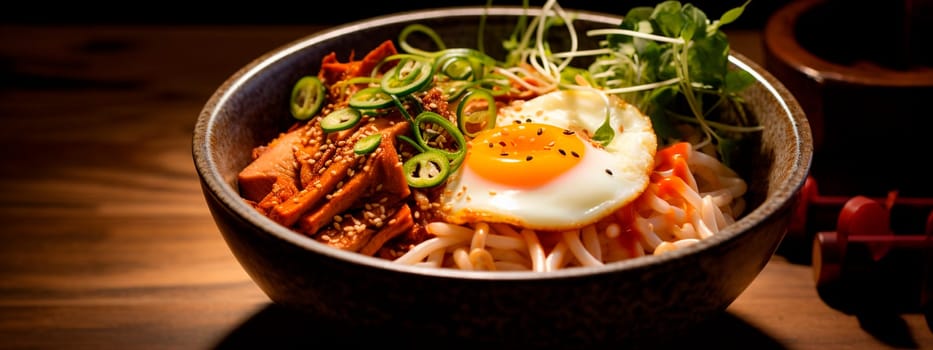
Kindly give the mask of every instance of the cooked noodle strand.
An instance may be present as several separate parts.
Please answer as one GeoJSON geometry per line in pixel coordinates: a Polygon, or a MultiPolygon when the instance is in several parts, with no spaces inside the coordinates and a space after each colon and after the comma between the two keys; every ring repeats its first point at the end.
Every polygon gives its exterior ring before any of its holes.
{"type": "Polygon", "coordinates": [[[545,253],[535,232],[529,229],[525,229],[520,232],[527,242],[529,255],[531,258],[533,269],[535,271],[542,272],[547,270],[545,253]]]}
{"type": "Polygon", "coordinates": [[[570,231],[565,231],[562,235],[563,239],[561,242],[565,244],[570,252],[582,266],[600,266],[604,264],[591,254],[584,246],[580,239],[580,230],[572,230],[570,231]]]}

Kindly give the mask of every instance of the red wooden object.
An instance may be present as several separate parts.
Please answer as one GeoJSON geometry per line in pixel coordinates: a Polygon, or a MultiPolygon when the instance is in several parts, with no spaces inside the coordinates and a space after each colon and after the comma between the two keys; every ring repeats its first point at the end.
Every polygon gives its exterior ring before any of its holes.
{"type": "Polygon", "coordinates": [[[891,209],[897,201],[895,193],[882,201],[862,196],[856,196],[846,201],[839,214],[835,231],[818,232],[813,238],[812,266],[818,294],[830,306],[850,314],[923,312],[931,328],[933,289],[933,209],[928,212],[924,232],[898,233],[891,230],[891,209]]]}

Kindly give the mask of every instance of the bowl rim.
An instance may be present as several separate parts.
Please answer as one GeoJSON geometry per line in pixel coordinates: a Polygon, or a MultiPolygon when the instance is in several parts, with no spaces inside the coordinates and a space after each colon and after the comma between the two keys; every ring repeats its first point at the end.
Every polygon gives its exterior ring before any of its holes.
{"type": "MultiPolygon", "coordinates": [[[[498,16],[536,15],[542,13],[540,8],[525,9],[519,6],[458,6],[406,11],[358,20],[309,34],[265,53],[240,68],[218,87],[201,110],[194,129],[192,154],[196,170],[207,194],[221,202],[224,208],[256,229],[311,253],[352,264],[405,274],[454,279],[507,281],[578,278],[649,267],[693,255],[736,238],[742,232],[759,224],[793,199],[793,195],[802,187],[812,159],[812,141],[806,116],[792,95],[775,77],[742,54],[731,52],[728,61],[749,72],[781,105],[781,110],[795,132],[795,144],[791,176],[758,206],[747,212],[733,224],[714,235],[690,246],[657,256],[650,255],[594,267],[577,267],[544,273],[532,271],[471,271],[442,268],[430,268],[396,263],[392,261],[334,248],[279,224],[255,210],[244,201],[236,189],[219,174],[217,164],[209,150],[216,115],[223,114],[223,106],[231,99],[234,92],[247,81],[278,61],[307,47],[351,33],[365,27],[390,25],[427,18],[452,17],[476,17],[484,14],[498,16]]],[[[617,25],[623,17],[604,13],[572,9],[563,10],[574,13],[576,21],[587,21],[617,25]]]]}

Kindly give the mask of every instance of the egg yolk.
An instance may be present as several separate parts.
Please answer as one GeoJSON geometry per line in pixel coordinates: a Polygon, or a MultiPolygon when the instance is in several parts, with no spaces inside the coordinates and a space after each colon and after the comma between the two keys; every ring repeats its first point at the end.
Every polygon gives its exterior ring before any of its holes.
{"type": "Polygon", "coordinates": [[[569,130],[547,124],[531,123],[522,123],[503,126],[481,132],[471,142],[466,164],[476,174],[492,182],[516,188],[533,188],[553,180],[578,164],[584,155],[585,146],[582,139],[569,130]]]}

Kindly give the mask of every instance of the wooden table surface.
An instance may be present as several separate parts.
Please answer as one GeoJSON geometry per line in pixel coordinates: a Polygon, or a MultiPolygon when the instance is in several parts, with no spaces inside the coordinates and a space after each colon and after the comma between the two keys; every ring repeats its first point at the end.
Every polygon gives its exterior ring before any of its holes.
{"type": "MultiPolygon", "coordinates": [[[[312,26],[247,26],[213,25],[167,26],[86,25],[78,26],[0,25],[0,233],[0,348],[107,349],[188,349],[233,348],[275,341],[282,345],[314,345],[317,340],[366,336],[349,330],[331,336],[302,325],[302,317],[277,307],[254,285],[228,250],[204,203],[191,157],[192,132],[201,107],[218,85],[238,68],[267,51],[323,28],[312,26]]],[[[782,349],[933,348],[933,335],[921,314],[906,313],[887,320],[867,320],[830,308],[817,296],[810,265],[795,263],[779,254],[724,314],[684,343],[725,347],[782,349]]],[[[761,58],[760,36],[754,31],[732,32],[733,48],[757,60],[761,58]]]]}

